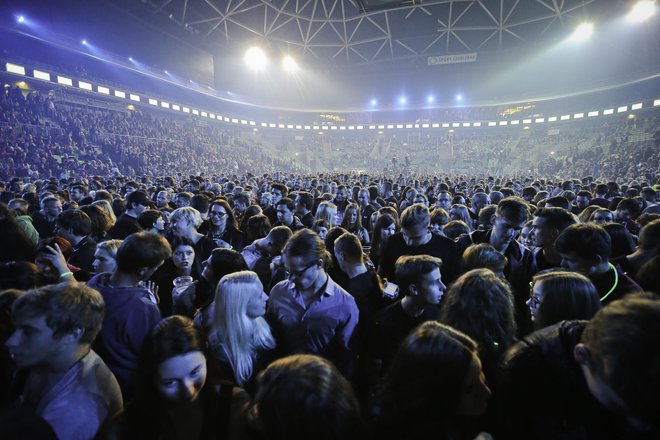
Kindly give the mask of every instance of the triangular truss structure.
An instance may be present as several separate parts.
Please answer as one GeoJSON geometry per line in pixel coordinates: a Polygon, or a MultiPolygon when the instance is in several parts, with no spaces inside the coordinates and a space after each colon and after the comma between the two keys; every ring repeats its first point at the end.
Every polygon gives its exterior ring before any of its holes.
{"type": "Polygon", "coordinates": [[[603,0],[413,0],[392,3],[388,9],[363,12],[358,2],[350,0],[143,0],[153,14],[163,14],[209,43],[230,47],[257,44],[298,56],[304,60],[319,65],[371,64],[406,59],[423,59],[429,56],[501,50],[532,42],[561,33],[565,34],[595,11],[618,6],[619,1],[603,0]]]}

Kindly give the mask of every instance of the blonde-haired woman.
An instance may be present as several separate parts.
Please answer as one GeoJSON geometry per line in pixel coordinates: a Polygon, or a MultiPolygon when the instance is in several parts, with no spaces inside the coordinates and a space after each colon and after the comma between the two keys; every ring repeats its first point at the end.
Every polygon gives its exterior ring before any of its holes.
{"type": "Polygon", "coordinates": [[[337,223],[337,206],[333,203],[328,201],[324,201],[319,204],[315,216],[315,220],[323,219],[328,222],[330,228],[334,227],[337,223]]]}
{"type": "Polygon", "coordinates": [[[202,219],[201,215],[195,208],[189,207],[184,207],[174,210],[170,216],[170,224],[173,235],[181,239],[186,239],[192,242],[195,253],[194,265],[192,273],[193,278],[199,278],[203,270],[203,264],[208,258],[213,250],[217,247],[215,241],[209,237],[202,234],[197,231],[202,223],[202,219]]]}
{"type": "Polygon", "coordinates": [[[275,340],[272,335],[270,327],[264,318],[267,298],[257,274],[250,271],[241,271],[223,276],[217,287],[215,297],[214,323],[209,335],[209,340],[213,359],[217,362],[219,373],[222,379],[229,379],[249,391],[258,372],[264,369],[274,357],[275,340]]]}

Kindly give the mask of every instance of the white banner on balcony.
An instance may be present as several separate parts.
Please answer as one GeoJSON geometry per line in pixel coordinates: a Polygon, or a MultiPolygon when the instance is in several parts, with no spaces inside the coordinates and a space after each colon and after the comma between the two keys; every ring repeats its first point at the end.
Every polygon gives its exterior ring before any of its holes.
{"type": "Polygon", "coordinates": [[[477,58],[477,53],[467,53],[465,54],[461,54],[441,56],[436,56],[428,57],[427,60],[429,66],[436,65],[450,64],[459,63],[476,62],[477,58]]]}

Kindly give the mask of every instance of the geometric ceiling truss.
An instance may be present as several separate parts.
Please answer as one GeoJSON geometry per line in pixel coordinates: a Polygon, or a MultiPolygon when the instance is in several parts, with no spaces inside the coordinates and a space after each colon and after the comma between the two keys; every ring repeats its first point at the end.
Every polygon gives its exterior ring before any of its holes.
{"type": "Polygon", "coordinates": [[[163,14],[210,44],[231,47],[253,44],[265,45],[297,56],[316,65],[370,64],[458,53],[495,51],[538,40],[560,32],[565,34],[587,16],[586,7],[595,2],[602,8],[609,0],[436,0],[415,0],[414,4],[386,10],[362,12],[354,1],[347,0],[143,0],[154,14],[163,14]]]}

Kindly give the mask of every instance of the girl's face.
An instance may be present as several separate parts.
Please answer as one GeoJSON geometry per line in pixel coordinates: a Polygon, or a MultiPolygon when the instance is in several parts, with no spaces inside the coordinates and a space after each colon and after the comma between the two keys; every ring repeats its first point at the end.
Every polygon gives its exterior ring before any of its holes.
{"type": "Polygon", "coordinates": [[[178,245],[174,250],[172,255],[172,259],[175,266],[180,269],[187,269],[191,268],[195,257],[195,251],[191,246],[187,245],[178,245]]]}
{"type": "Polygon", "coordinates": [[[246,315],[250,318],[257,318],[263,316],[266,312],[266,305],[268,298],[261,287],[256,289],[252,292],[251,296],[247,304],[246,311],[246,315]]]}
{"type": "Polygon", "coordinates": [[[97,249],[94,254],[93,268],[95,273],[109,272],[111,273],[115,271],[116,267],[116,262],[115,258],[110,255],[106,250],[102,249],[97,249]]]}
{"type": "Polygon", "coordinates": [[[354,209],[348,209],[346,215],[348,217],[348,221],[351,226],[353,226],[356,224],[357,220],[357,211],[354,209]]]}
{"type": "Polygon", "coordinates": [[[382,228],[380,233],[381,235],[381,240],[385,240],[389,237],[396,233],[396,229],[395,224],[392,224],[385,228],[382,228]]]}
{"type": "Polygon", "coordinates": [[[156,388],[165,399],[171,402],[192,402],[197,398],[205,382],[207,374],[206,359],[203,353],[199,351],[194,351],[184,354],[175,356],[168,359],[159,365],[156,380],[156,388]]]}
{"type": "Polygon", "coordinates": [[[526,305],[529,307],[532,321],[535,321],[538,313],[538,310],[543,298],[542,286],[542,282],[538,282],[533,285],[530,294],[530,298],[526,301],[526,305]]]}

